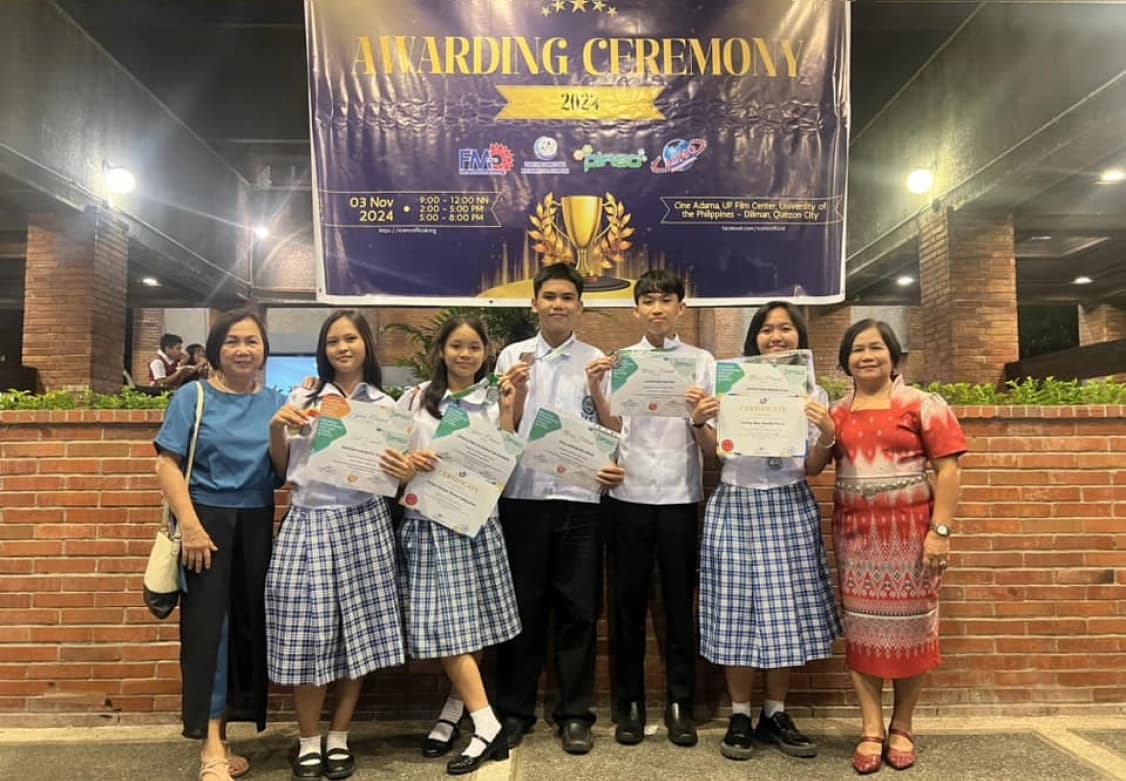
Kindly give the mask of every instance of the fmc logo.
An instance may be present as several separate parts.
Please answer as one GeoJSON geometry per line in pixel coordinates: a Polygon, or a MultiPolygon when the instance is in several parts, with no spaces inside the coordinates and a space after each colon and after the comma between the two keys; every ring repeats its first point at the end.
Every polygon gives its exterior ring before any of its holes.
{"type": "Polygon", "coordinates": [[[460,175],[487,175],[498,176],[507,174],[513,168],[514,158],[511,150],[506,144],[493,142],[486,149],[462,148],[458,150],[458,171],[460,175]]]}

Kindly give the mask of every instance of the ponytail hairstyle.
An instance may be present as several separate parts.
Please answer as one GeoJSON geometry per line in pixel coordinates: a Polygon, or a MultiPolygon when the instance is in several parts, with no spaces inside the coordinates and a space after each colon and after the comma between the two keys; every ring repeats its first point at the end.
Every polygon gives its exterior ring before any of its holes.
{"type": "Polygon", "coordinates": [[[479,318],[466,315],[455,315],[446,321],[438,331],[431,348],[430,358],[432,370],[432,377],[423,395],[422,404],[429,414],[437,419],[441,419],[440,404],[449,387],[448,372],[444,357],[445,346],[452,333],[462,326],[469,326],[482,339],[484,359],[481,366],[474,376],[474,381],[478,382],[486,376],[489,368],[489,338],[483,322],[479,318]]]}

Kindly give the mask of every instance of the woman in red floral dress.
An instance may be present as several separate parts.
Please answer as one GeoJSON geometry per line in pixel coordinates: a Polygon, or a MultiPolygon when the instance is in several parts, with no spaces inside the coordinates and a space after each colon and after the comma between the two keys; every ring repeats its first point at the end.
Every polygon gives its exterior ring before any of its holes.
{"type": "Polygon", "coordinates": [[[911,720],[928,670],[939,664],[938,597],[949,554],[949,539],[960,487],[959,456],[966,451],[965,437],[945,400],[906,385],[894,372],[903,351],[891,327],[881,321],[861,320],[850,327],[843,338],[839,354],[841,368],[853,378],[853,391],[832,408],[837,440],[832,452],[816,450],[806,463],[811,474],[819,473],[831,457],[836,459],[833,530],[847,645],[847,663],[861,708],[863,735],[852,760],[855,770],[862,774],[877,771],[884,760],[897,769],[906,769],[916,762],[911,720]],[[884,679],[893,680],[895,705],[890,724],[885,732],[881,699],[884,679]],[[934,471],[933,481],[926,476],[928,461],[934,471]]]}

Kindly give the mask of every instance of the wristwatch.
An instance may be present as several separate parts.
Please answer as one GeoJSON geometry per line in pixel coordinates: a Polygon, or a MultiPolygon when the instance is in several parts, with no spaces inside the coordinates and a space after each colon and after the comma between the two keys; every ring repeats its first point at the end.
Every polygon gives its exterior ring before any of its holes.
{"type": "Polygon", "coordinates": [[[707,419],[699,423],[695,423],[690,421],[690,425],[694,428],[700,429],[707,425],[707,419]]]}
{"type": "Polygon", "coordinates": [[[942,523],[936,524],[932,523],[930,528],[939,538],[947,539],[951,537],[952,532],[949,526],[942,523]]]}

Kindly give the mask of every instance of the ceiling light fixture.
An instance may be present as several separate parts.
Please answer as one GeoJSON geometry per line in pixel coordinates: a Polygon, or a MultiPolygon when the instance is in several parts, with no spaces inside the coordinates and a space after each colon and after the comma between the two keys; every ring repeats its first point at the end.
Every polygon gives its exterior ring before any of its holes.
{"type": "Polygon", "coordinates": [[[157,287],[161,285],[160,281],[156,278],[152,276],[145,276],[140,280],[143,285],[150,287],[157,287]]]}
{"type": "Polygon", "coordinates": [[[253,230],[256,237],[261,240],[268,238],[270,234],[269,230],[266,226],[262,225],[257,225],[253,230]]]}
{"type": "Polygon", "coordinates": [[[132,192],[136,186],[136,180],[133,174],[127,169],[123,167],[110,165],[107,163],[103,168],[104,177],[108,190],[114,194],[126,194],[132,192]]]}
{"type": "Polygon", "coordinates": [[[907,275],[900,275],[896,280],[896,284],[901,287],[906,287],[912,285],[915,281],[914,277],[907,275]]]}
{"type": "Polygon", "coordinates": [[[1072,284],[1079,285],[1085,285],[1090,284],[1094,281],[1091,277],[1087,276],[1079,276],[1072,280],[1072,284]]]}
{"type": "Polygon", "coordinates": [[[910,173],[906,180],[907,189],[912,193],[921,195],[931,191],[934,184],[934,177],[932,172],[927,169],[916,169],[910,173]]]}
{"type": "Polygon", "coordinates": [[[1102,171],[1099,177],[1099,183],[1106,184],[1118,183],[1126,180],[1126,170],[1119,168],[1110,168],[1102,171]]]}

